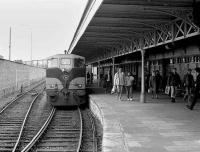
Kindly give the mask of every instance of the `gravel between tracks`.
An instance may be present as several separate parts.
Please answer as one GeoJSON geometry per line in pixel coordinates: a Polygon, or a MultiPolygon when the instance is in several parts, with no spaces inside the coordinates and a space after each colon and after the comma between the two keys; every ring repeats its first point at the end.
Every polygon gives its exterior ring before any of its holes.
{"type": "MultiPolygon", "coordinates": [[[[14,100],[19,94],[19,92],[16,92],[12,94],[3,98],[0,98],[0,110],[4,108],[6,105],[10,103],[10,101],[14,100]]],[[[30,90],[31,90],[36,87],[36,86],[42,82],[44,81],[40,81],[40,82],[32,84],[31,86],[24,88],[24,92],[30,90]]]]}
{"type": "Polygon", "coordinates": [[[81,111],[82,115],[83,123],[83,132],[82,137],[81,152],[97,152],[97,144],[96,133],[94,119],[89,109],[86,109],[81,111]]]}
{"type": "Polygon", "coordinates": [[[46,92],[44,91],[38,98],[35,102],[33,106],[29,115],[29,117],[27,121],[21,137],[19,145],[16,150],[20,152],[32,139],[37,133],[45,122],[48,117],[50,112],[52,108],[52,107],[48,101],[47,103],[46,96],[46,92]]]}
{"type": "MultiPolygon", "coordinates": [[[[34,97],[29,94],[27,94],[19,99],[15,102],[9,106],[9,108],[4,111],[0,116],[0,151],[3,152],[8,152],[12,151],[18,137],[20,129],[27,111],[34,97]]],[[[39,90],[41,91],[43,87],[41,85],[34,90],[40,91],[39,90]]]]}
{"type": "Polygon", "coordinates": [[[42,152],[61,151],[59,152],[66,151],[76,151],[77,147],[78,147],[80,131],[80,119],[79,114],[77,110],[56,110],[55,114],[52,121],[49,126],[46,132],[47,133],[42,136],[38,143],[38,144],[35,149],[31,150],[33,151],[42,152]]]}

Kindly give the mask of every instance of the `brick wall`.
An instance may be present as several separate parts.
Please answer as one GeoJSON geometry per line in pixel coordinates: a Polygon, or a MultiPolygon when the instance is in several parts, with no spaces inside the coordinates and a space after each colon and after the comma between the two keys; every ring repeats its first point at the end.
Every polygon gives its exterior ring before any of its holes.
{"type": "Polygon", "coordinates": [[[45,69],[43,69],[36,67],[26,65],[2,59],[0,59],[0,98],[4,96],[8,95],[16,91],[20,90],[21,86],[26,87],[33,83],[34,83],[41,80],[45,77],[46,74],[45,69]]]}

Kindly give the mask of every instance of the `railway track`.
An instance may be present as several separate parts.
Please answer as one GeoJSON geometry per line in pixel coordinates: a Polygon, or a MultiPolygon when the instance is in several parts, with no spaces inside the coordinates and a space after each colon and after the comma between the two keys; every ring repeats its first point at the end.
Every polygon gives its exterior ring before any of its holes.
{"type": "Polygon", "coordinates": [[[42,90],[40,85],[37,89],[42,91],[35,97],[28,95],[28,91],[18,98],[8,106],[1,111],[0,118],[0,152],[25,152],[29,151],[46,152],[66,151],[71,152],[97,152],[96,143],[95,132],[95,128],[93,120],[91,113],[86,110],[81,112],[80,109],[74,110],[55,110],[55,108],[48,108],[52,106],[41,106],[41,103],[46,103],[40,101],[42,97],[44,101],[46,101],[45,97],[44,88],[42,90]]]}
{"type": "Polygon", "coordinates": [[[80,150],[81,141],[82,137],[82,118],[80,110],[57,110],[53,109],[46,123],[45,124],[34,138],[25,149],[22,150],[22,152],[32,151],[41,152],[49,152],[53,151],[64,152],[68,151],[69,152],[79,152],[80,150]]]}
{"type": "Polygon", "coordinates": [[[36,85],[32,88],[19,95],[8,103],[6,106],[1,109],[0,110],[0,114],[1,114],[15,102],[19,100],[21,100],[19,99],[23,97],[32,91],[36,88],[44,83],[44,81],[42,81],[42,82],[36,85]]]}
{"type": "Polygon", "coordinates": [[[81,145],[80,152],[96,152],[98,151],[97,148],[96,130],[94,121],[91,111],[88,109],[81,112],[82,113],[83,123],[83,127],[82,140],[81,145]]]}
{"type": "Polygon", "coordinates": [[[23,152],[29,152],[27,151],[36,152],[90,152],[97,152],[97,147],[95,135],[95,128],[93,120],[91,113],[87,112],[81,112],[79,109],[75,110],[58,110],[52,109],[52,110],[46,122],[41,129],[33,139],[22,151],[23,152]]]}
{"type": "MultiPolygon", "coordinates": [[[[3,152],[10,152],[15,151],[16,144],[19,140],[20,135],[23,127],[26,122],[27,119],[32,106],[35,101],[36,101],[40,94],[34,97],[30,95],[26,94],[31,91],[28,91],[27,93],[22,96],[18,98],[8,106],[1,111],[0,118],[0,151],[3,152]]],[[[43,90],[41,86],[38,87],[37,90],[43,90]]]]}
{"type": "Polygon", "coordinates": [[[48,117],[50,112],[51,112],[52,107],[48,101],[47,103],[46,96],[46,92],[43,92],[38,98],[37,102],[36,100],[29,114],[29,119],[27,119],[26,124],[25,124],[23,129],[21,135],[20,139],[16,148],[16,152],[21,152],[31,141],[35,135],[36,135],[43,125],[48,117]]]}

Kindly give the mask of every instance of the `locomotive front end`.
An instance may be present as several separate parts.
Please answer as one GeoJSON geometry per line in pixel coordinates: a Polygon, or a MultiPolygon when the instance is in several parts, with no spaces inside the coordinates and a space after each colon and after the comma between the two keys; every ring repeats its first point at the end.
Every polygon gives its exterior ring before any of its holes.
{"type": "Polygon", "coordinates": [[[58,67],[56,67],[48,68],[46,74],[46,80],[47,100],[54,106],[63,106],[61,107],[70,106],[78,106],[85,103],[85,94],[86,96],[85,87],[85,70],[84,59],[79,57],[79,58],[72,56],[67,55],[59,58],[58,63],[58,67]]]}

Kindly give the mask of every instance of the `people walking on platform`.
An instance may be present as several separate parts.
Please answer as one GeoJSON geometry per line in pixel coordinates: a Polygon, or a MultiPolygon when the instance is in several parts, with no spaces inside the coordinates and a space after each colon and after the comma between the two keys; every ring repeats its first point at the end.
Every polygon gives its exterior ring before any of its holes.
{"type": "Polygon", "coordinates": [[[160,83],[160,78],[158,74],[157,75],[155,71],[152,71],[152,75],[150,77],[149,82],[149,86],[152,94],[152,98],[155,98],[153,97],[158,98],[159,87],[160,83]]]}
{"type": "Polygon", "coordinates": [[[171,74],[169,76],[168,80],[167,85],[170,86],[170,90],[171,94],[170,97],[171,95],[171,102],[175,102],[176,93],[178,85],[179,87],[181,83],[181,82],[179,74],[176,72],[176,68],[173,68],[171,74]]]}
{"type": "Polygon", "coordinates": [[[110,70],[109,71],[108,70],[105,78],[106,80],[106,93],[110,92],[110,90],[112,83],[111,75],[110,70]]]}
{"type": "Polygon", "coordinates": [[[102,87],[103,89],[104,83],[104,75],[102,73],[99,75],[100,87],[102,87]]]}
{"type": "Polygon", "coordinates": [[[117,90],[117,94],[118,100],[122,101],[120,100],[122,100],[122,96],[123,88],[125,84],[125,76],[123,71],[122,73],[122,69],[123,68],[119,67],[117,72],[115,73],[114,78],[114,86],[116,86],[117,90]]]}
{"type": "Polygon", "coordinates": [[[187,108],[191,110],[193,110],[194,107],[196,103],[198,98],[200,98],[200,68],[199,67],[195,68],[195,69],[198,75],[197,76],[195,86],[194,92],[193,99],[190,106],[189,104],[185,106],[187,107],[187,108]]]}
{"type": "Polygon", "coordinates": [[[91,82],[89,83],[93,84],[93,73],[91,72],[90,76],[90,80],[91,82]]]}
{"type": "Polygon", "coordinates": [[[91,83],[90,82],[90,73],[88,71],[86,76],[87,78],[87,84],[91,83]]]}
{"type": "Polygon", "coordinates": [[[106,89],[106,74],[102,74],[101,80],[101,84],[104,89],[106,89]]]}
{"type": "Polygon", "coordinates": [[[192,89],[194,86],[194,79],[192,74],[191,73],[192,70],[190,69],[188,69],[187,73],[184,75],[183,84],[185,88],[185,92],[183,100],[184,99],[185,100],[189,98],[191,94],[192,90],[192,89]]]}
{"type": "Polygon", "coordinates": [[[132,101],[133,100],[133,96],[132,92],[133,88],[133,84],[134,78],[130,72],[128,72],[126,77],[125,78],[125,83],[126,91],[127,99],[128,101],[132,101]]]}
{"type": "Polygon", "coordinates": [[[145,77],[145,90],[148,91],[149,87],[149,81],[151,74],[149,72],[145,77]]]}
{"type": "Polygon", "coordinates": [[[161,75],[160,76],[160,71],[158,70],[157,69],[155,74],[156,74],[157,87],[158,85],[157,90],[158,88],[157,92],[158,90],[158,94],[159,92],[162,88],[162,81],[163,79],[161,75]]]}

